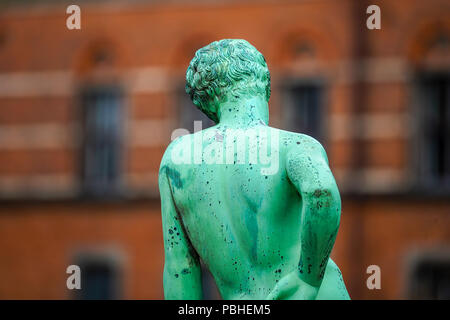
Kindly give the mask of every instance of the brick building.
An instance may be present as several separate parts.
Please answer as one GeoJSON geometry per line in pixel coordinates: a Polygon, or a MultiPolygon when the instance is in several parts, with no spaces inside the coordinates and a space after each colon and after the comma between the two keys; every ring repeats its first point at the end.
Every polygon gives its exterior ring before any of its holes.
{"type": "Polygon", "coordinates": [[[342,195],[343,207],[340,232],[332,255],[342,271],[351,297],[357,299],[450,298],[450,101],[450,3],[444,0],[410,0],[220,1],[158,1],[80,1],[82,30],[67,30],[67,4],[47,0],[31,5],[24,1],[4,2],[0,15],[0,202],[0,298],[64,299],[69,298],[121,298],[154,299],[162,298],[163,247],[157,181],[159,162],[175,128],[191,129],[193,120],[204,120],[204,126],[211,124],[191,104],[184,91],[184,72],[196,49],[221,38],[245,38],[264,54],[272,74],[271,126],[311,134],[325,146],[342,195]],[[66,288],[66,267],[72,264],[82,265],[84,290],[75,293],[66,288]],[[376,3],[381,9],[381,30],[366,29],[366,7],[376,3]],[[378,265],[381,270],[381,290],[369,290],[366,285],[368,265],[378,265]]]}

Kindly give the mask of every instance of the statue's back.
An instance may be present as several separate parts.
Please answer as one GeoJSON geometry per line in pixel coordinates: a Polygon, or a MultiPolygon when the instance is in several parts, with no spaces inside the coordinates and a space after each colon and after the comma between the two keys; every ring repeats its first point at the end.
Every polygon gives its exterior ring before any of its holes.
{"type": "Polygon", "coordinates": [[[295,144],[304,138],[300,135],[286,132],[261,125],[248,129],[253,131],[241,130],[237,132],[231,129],[218,126],[181,138],[178,143],[185,144],[183,150],[191,150],[192,163],[171,165],[183,183],[182,189],[171,185],[176,206],[180,211],[187,234],[192,244],[213,275],[222,294],[227,298],[240,298],[242,294],[254,299],[265,298],[279,279],[296,268],[299,260],[300,248],[300,222],[301,198],[287,177],[284,161],[286,151],[291,144],[295,144]],[[234,148],[233,159],[226,159],[226,153],[231,144],[234,148]],[[195,152],[202,155],[202,162],[194,163],[195,152]],[[276,149],[271,146],[272,139],[277,139],[276,149]],[[223,162],[217,160],[221,151],[223,162]]]}

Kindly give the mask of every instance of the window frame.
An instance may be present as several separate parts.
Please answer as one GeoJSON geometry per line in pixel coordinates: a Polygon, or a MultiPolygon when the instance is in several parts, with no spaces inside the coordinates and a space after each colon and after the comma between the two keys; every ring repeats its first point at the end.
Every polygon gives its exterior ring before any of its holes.
{"type": "Polygon", "coordinates": [[[80,186],[80,192],[82,197],[91,198],[107,198],[117,196],[121,194],[123,190],[123,182],[125,171],[125,141],[126,125],[125,121],[126,113],[125,93],[122,86],[118,84],[105,84],[85,84],[79,87],[77,91],[77,97],[79,108],[79,113],[80,129],[81,129],[79,150],[77,160],[79,164],[78,169],[78,174],[80,186]],[[87,106],[84,101],[86,96],[100,91],[113,92],[118,100],[118,128],[116,128],[116,153],[115,157],[116,167],[115,178],[111,181],[98,183],[94,181],[88,181],[86,174],[86,164],[87,132],[86,124],[87,118],[87,106]]]}
{"type": "MultiPolygon", "coordinates": [[[[410,136],[410,150],[411,158],[409,171],[412,176],[412,187],[415,192],[439,195],[446,195],[450,194],[450,175],[446,178],[447,182],[441,182],[437,181],[436,177],[427,177],[426,167],[423,161],[427,149],[425,146],[427,138],[424,130],[424,126],[425,113],[423,109],[428,105],[425,89],[426,82],[440,77],[445,78],[450,82],[450,73],[441,71],[427,71],[419,70],[414,74],[412,83],[410,87],[412,91],[411,97],[412,99],[411,107],[412,121],[412,133],[410,136]]],[[[450,150],[450,140],[447,144],[450,150]]]]}
{"type": "Polygon", "coordinates": [[[109,267],[114,278],[111,288],[111,295],[110,300],[124,299],[124,291],[125,259],[119,250],[112,248],[105,248],[101,249],[83,249],[77,250],[76,254],[74,254],[71,260],[74,264],[80,267],[81,277],[81,290],[73,290],[71,297],[72,299],[81,300],[88,300],[83,298],[83,294],[82,290],[86,288],[83,279],[83,275],[86,269],[86,266],[90,264],[96,264],[103,263],[109,267]]]}
{"type": "MultiPolygon", "coordinates": [[[[284,78],[278,88],[280,95],[280,105],[279,112],[281,113],[279,117],[281,124],[281,128],[284,130],[290,130],[287,124],[288,116],[284,111],[285,108],[290,108],[293,106],[289,106],[291,97],[289,91],[296,87],[303,86],[308,86],[317,87],[318,93],[318,102],[319,110],[318,114],[319,124],[318,133],[319,131],[319,137],[313,137],[321,143],[325,148],[329,142],[329,103],[328,90],[329,90],[327,81],[322,77],[315,76],[309,77],[294,77],[290,76],[284,78]]],[[[306,132],[296,132],[298,133],[310,135],[306,132]]]]}
{"type": "MultiPolygon", "coordinates": [[[[419,267],[423,264],[429,263],[450,265],[450,251],[446,248],[436,247],[438,248],[424,248],[416,250],[410,252],[405,261],[406,271],[404,277],[404,285],[403,289],[405,298],[410,299],[417,299],[419,298],[416,295],[419,283],[414,283],[414,277],[419,267]]],[[[425,298],[423,296],[418,299],[423,299],[425,298]]],[[[431,297],[427,298],[430,299],[431,297]]]]}

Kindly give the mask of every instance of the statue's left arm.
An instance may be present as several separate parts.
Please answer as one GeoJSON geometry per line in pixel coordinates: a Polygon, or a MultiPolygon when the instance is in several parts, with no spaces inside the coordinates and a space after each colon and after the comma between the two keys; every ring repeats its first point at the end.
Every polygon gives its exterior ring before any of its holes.
{"type": "Polygon", "coordinates": [[[159,175],[159,187],[161,199],[162,220],[164,241],[165,259],[163,281],[165,299],[175,299],[179,300],[190,299],[202,299],[203,295],[202,293],[201,270],[198,256],[191,244],[184,228],[182,220],[176,208],[173,197],[167,174],[167,166],[164,165],[164,158],[159,175]]]}

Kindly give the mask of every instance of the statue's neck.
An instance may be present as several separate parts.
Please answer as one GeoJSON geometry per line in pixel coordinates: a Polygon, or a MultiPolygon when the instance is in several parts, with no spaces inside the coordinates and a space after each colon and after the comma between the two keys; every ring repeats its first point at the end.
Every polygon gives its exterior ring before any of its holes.
{"type": "Polygon", "coordinates": [[[257,124],[262,124],[267,125],[269,120],[268,103],[264,98],[258,97],[252,97],[248,98],[243,98],[237,101],[229,100],[227,102],[221,103],[218,115],[220,125],[225,125],[243,127],[253,126],[257,124]]]}

